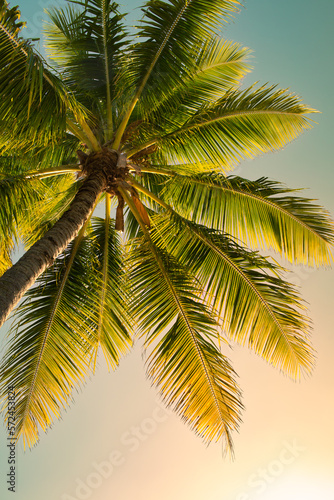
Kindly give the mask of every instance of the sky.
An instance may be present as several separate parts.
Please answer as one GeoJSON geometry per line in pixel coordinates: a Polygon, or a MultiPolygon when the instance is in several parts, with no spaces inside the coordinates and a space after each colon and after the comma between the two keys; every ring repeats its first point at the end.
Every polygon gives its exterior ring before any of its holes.
{"type": "MultiPolygon", "coordinates": [[[[0,422],[0,495],[1,499],[30,500],[156,500],[334,500],[334,432],[333,428],[334,408],[333,388],[334,376],[334,314],[333,269],[317,270],[291,266],[290,280],[298,286],[309,305],[309,313],[313,323],[313,343],[317,351],[317,364],[312,376],[296,384],[254,355],[235,345],[228,355],[239,377],[245,409],[239,433],[234,435],[235,460],[224,459],[220,443],[207,447],[175,416],[164,409],[145,375],[144,364],[139,344],[123,361],[116,373],[108,373],[102,360],[96,374],[82,391],[74,395],[74,402],[47,434],[43,435],[37,447],[25,453],[19,445],[17,472],[17,491],[15,495],[6,490],[7,456],[5,426],[0,422]]],[[[234,173],[253,179],[264,176],[286,183],[290,187],[306,187],[305,196],[317,199],[334,215],[334,173],[332,156],[334,103],[332,90],[334,73],[332,61],[334,3],[327,0],[245,0],[244,7],[224,32],[224,37],[241,43],[253,50],[253,72],[245,79],[245,86],[256,81],[275,83],[300,95],[307,104],[319,110],[314,127],[283,150],[241,164],[234,173]]],[[[45,0],[21,0],[22,17],[28,22],[27,36],[40,36],[44,8],[56,2],[45,0]]],[[[123,11],[133,11],[141,2],[123,0],[123,11]]],[[[131,13],[130,22],[141,14],[139,10],[131,13]]],[[[4,338],[0,333],[0,346],[4,338]]]]}

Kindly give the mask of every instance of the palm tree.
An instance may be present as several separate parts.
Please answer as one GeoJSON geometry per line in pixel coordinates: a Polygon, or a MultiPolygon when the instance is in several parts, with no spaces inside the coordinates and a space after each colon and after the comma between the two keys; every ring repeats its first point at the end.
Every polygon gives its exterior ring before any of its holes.
{"type": "Polygon", "coordinates": [[[66,8],[50,10],[46,32],[46,46],[52,67],[37,53],[32,41],[23,38],[18,9],[0,0],[0,121],[1,245],[0,312],[2,324],[25,293],[15,312],[1,368],[2,407],[5,412],[8,384],[16,391],[16,431],[30,447],[38,441],[39,430],[47,428],[70,400],[72,392],[95,367],[100,346],[111,369],[130,348],[134,331],[142,333],[148,354],[147,372],[165,400],[206,442],[223,439],[231,450],[231,432],[238,427],[242,403],[231,364],[224,353],[229,341],[245,345],[293,379],[311,371],[313,358],[305,306],[297,291],[285,280],[284,268],[258,250],[270,248],[291,262],[314,266],[330,264],[333,226],[327,211],[277,182],[262,178],[252,181],[226,173],[241,160],[280,148],[311,126],[306,114],[314,112],[292,94],[275,86],[241,88],[241,79],[250,69],[248,62],[249,50],[220,38],[219,29],[238,8],[238,0],[149,0],[143,8],[144,16],[135,37],[127,32],[117,4],[108,0],[69,1],[66,8]],[[21,240],[29,250],[10,268],[13,247],[21,240]],[[93,215],[96,207],[104,202],[105,218],[93,215]],[[111,217],[111,206],[117,207],[115,221],[111,217]]]}

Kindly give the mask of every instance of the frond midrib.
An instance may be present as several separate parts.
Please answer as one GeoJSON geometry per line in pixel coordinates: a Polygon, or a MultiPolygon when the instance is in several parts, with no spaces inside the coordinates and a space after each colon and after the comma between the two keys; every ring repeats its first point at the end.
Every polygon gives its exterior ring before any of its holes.
{"type": "MultiPolygon", "coordinates": [[[[173,132],[169,133],[162,137],[162,139],[171,138],[176,135],[185,132],[190,131],[194,129],[213,124],[214,123],[223,121],[227,119],[234,118],[239,116],[258,115],[269,115],[292,116],[297,116],[301,117],[303,115],[299,112],[294,112],[274,110],[241,110],[239,111],[235,111],[232,113],[226,113],[219,117],[213,118],[190,124],[190,125],[182,127],[173,132]]],[[[157,142],[158,138],[153,141],[157,142]]],[[[145,144],[144,147],[148,147],[145,144]]]]}
{"type": "MultiPolygon", "coordinates": [[[[188,331],[189,331],[197,352],[199,358],[205,373],[208,382],[210,387],[211,392],[214,398],[215,404],[226,432],[226,435],[228,435],[228,429],[225,423],[223,415],[219,405],[215,389],[212,383],[210,374],[209,374],[206,362],[200,349],[195,335],[186,312],[182,306],[182,303],[166,272],[162,262],[159,256],[155,251],[155,248],[150,240],[152,250],[156,258],[161,271],[164,277],[168,284],[180,313],[187,326],[188,331]]],[[[228,408],[227,404],[225,408],[228,408]]]]}
{"type": "MultiPolygon", "coordinates": [[[[259,299],[261,304],[265,308],[267,312],[272,318],[274,322],[285,339],[286,343],[290,346],[290,350],[291,348],[290,343],[282,326],[269,305],[255,285],[254,285],[240,268],[220,249],[215,246],[212,242],[201,235],[198,231],[194,230],[195,234],[218,255],[224,259],[245,281],[259,299]]],[[[297,361],[296,354],[292,348],[293,355],[297,361]]]]}
{"type": "Polygon", "coordinates": [[[126,126],[137,103],[153,70],[162,52],[175,29],[183,14],[189,6],[193,0],[187,0],[177,16],[174,20],[159,48],[144,77],[131,103],[127,112],[124,117],[116,134],[113,146],[114,149],[118,149],[126,126]]]}
{"type": "MultiPolygon", "coordinates": [[[[101,340],[102,333],[104,314],[104,310],[106,297],[108,272],[109,246],[109,234],[110,214],[111,196],[107,193],[106,196],[106,202],[105,209],[106,213],[105,220],[105,236],[103,257],[102,274],[102,283],[100,299],[100,303],[99,318],[97,334],[97,348],[101,340]]],[[[96,361],[96,355],[95,357],[95,363],[96,361]]]]}
{"type": "MultiPolygon", "coordinates": [[[[190,230],[187,224],[185,224],[187,231],[191,233],[193,231],[197,236],[200,239],[207,245],[217,254],[221,256],[247,283],[253,292],[258,298],[260,302],[274,322],[285,339],[286,343],[290,346],[290,343],[287,337],[283,327],[280,323],[271,309],[270,306],[257,288],[249,279],[245,274],[222,250],[218,248],[209,240],[203,236],[200,232],[195,229],[190,230]]],[[[172,214],[174,214],[180,217],[171,207],[154,195],[144,188],[141,190],[162,206],[168,211],[172,214]]],[[[136,187],[140,190],[140,185],[136,182],[136,187]]],[[[293,349],[292,350],[293,354],[296,360],[297,359],[293,349]]]]}
{"type": "MultiPolygon", "coordinates": [[[[277,211],[284,214],[309,231],[315,236],[319,238],[328,245],[329,243],[324,237],[316,232],[309,226],[294,215],[285,209],[274,203],[273,201],[255,194],[253,193],[248,193],[244,191],[235,189],[229,189],[223,186],[218,186],[214,184],[196,179],[192,179],[192,182],[203,185],[208,186],[211,188],[228,192],[231,192],[242,195],[242,196],[255,199],[271,207],[277,211]]],[[[184,178],[184,176],[179,176],[179,174],[173,172],[174,177],[179,177],[184,178]]]]}
{"type": "Polygon", "coordinates": [[[16,39],[16,38],[11,35],[11,34],[2,23],[0,20],[0,28],[8,37],[16,48],[18,48],[22,51],[25,56],[28,56],[28,53],[24,50],[22,46],[16,39]]]}
{"type": "Polygon", "coordinates": [[[159,143],[159,142],[170,139],[180,134],[204,127],[219,122],[240,116],[257,115],[269,115],[289,116],[302,117],[302,113],[274,110],[243,110],[231,113],[227,113],[219,117],[213,118],[190,124],[188,126],[184,126],[176,130],[161,137],[156,136],[147,142],[137,147],[133,150],[129,152],[128,157],[129,158],[134,155],[149,147],[159,143]]]}
{"type": "Polygon", "coordinates": [[[103,40],[104,58],[105,62],[106,82],[106,90],[107,96],[106,94],[107,116],[107,129],[106,140],[109,140],[112,132],[112,114],[111,101],[110,84],[109,65],[108,60],[109,58],[107,48],[107,40],[106,17],[106,0],[102,0],[102,18],[103,40]]]}

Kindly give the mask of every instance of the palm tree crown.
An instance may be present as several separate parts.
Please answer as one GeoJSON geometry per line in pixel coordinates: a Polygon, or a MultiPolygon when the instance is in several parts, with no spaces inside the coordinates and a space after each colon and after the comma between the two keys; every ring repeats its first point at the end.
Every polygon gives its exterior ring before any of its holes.
{"type": "Polygon", "coordinates": [[[263,178],[253,181],[227,174],[241,160],[279,149],[311,125],[306,115],[314,112],[288,91],[270,85],[241,88],[241,80],[250,69],[248,62],[249,50],[220,37],[221,26],[238,10],[238,0],[147,0],[136,36],[129,34],[117,4],[109,0],[69,0],[65,9],[51,9],[45,29],[48,64],[36,51],[31,40],[23,39],[18,9],[0,0],[0,179],[1,189],[0,228],[1,244],[0,313],[2,323],[25,293],[24,299],[16,309],[1,367],[1,392],[4,411],[8,384],[14,385],[17,397],[17,432],[30,447],[37,442],[40,429],[46,429],[70,399],[72,391],[96,365],[100,346],[109,366],[115,370],[121,357],[130,350],[134,330],[144,336],[144,346],[148,351],[147,372],[165,400],[206,442],[223,439],[231,450],[231,431],[239,426],[242,405],[235,375],[225,351],[230,340],[246,346],[294,379],[312,370],[313,357],[305,306],[296,289],[285,280],[283,268],[258,250],[271,248],[292,263],[316,266],[329,264],[334,237],[332,220],[324,209],[277,182],[263,178]],[[11,266],[11,252],[19,240],[29,249],[15,265],[11,266]],[[99,202],[104,202],[105,218],[92,215],[99,202]],[[115,220],[111,218],[111,206],[116,208],[115,220]]]}

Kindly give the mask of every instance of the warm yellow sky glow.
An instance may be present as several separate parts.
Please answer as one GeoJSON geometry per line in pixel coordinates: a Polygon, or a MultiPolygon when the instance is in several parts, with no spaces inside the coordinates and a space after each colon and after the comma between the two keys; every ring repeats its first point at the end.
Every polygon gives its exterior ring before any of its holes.
{"type": "Polygon", "coordinates": [[[262,495],[257,496],[258,500],[333,500],[333,487],[329,483],[321,478],[315,479],[310,476],[305,476],[290,475],[290,477],[281,480],[272,488],[262,495]]]}

